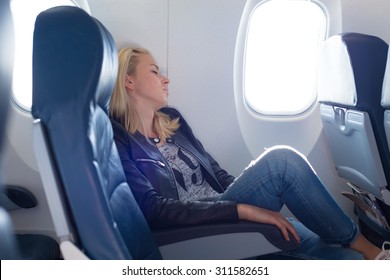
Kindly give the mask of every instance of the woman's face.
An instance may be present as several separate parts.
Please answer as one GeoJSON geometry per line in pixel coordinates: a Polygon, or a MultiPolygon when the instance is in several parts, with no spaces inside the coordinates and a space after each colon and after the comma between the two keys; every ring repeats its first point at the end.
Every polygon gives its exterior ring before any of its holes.
{"type": "Polygon", "coordinates": [[[139,105],[144,107],[148,107],[154,110],[158,110],[167,104],[168,96],[168,89],[169,79],[162,75],[161,74],[159,68],[151,55],[147,54],[141,54],[139,57],[139,61],[134,75],[126,75],[126,80],[125,85],[129,92],[131,97],[136,105],[139,105]]]}

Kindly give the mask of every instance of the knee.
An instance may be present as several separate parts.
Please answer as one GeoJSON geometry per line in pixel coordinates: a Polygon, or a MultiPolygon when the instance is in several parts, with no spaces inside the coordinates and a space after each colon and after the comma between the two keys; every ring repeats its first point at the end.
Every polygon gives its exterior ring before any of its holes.
{"type": "Polygon", "coordinates": [[[277,162],[286,164],[289,166],[297,168],[306,168],[310,169],[314,171],[311,165],[305,156],[301,153],[295,149],[289,146],[275,146],[266,150],[265,155],[264,155],[267,159],[269,161],[277,161],[277,162]]]}
{"type": "Polygon", "coordinates": [[[250,164],[246,169],[247,169],[253,166],[256,166],[262,170],[266,167],[274,172],[279,171],[284,173],[287,169],[289,170],[294,169],[294,172],[306,172],[310,170],[314,171],[304,155],[299,152],[293,148],[288,146],[275,146],[266,149],[266,151],[250,164]]]}
{"type": "Polygon", "coordinates": [[[289,146],[284,146],[280,145],[278,146],[274,146],[266,150],[266,156],[273,158],[285,160],[291,161],[289,160],[296,161],[303,161],[301,160],[307,161],[306,157],[301,153],[295,149],[289,146]]]}

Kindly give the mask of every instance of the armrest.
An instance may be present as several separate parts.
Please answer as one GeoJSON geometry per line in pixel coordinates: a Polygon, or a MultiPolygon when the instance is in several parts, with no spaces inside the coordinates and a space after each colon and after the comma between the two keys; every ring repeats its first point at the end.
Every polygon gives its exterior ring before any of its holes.
{"type": "Polygon", "coordinates": [[[266,224],[248,222],[240,221],[242,222],[231,224],[216,224],[188,227],[172,228],[153,231],[154,238],[164,259],[245,259],[284,250],[294,250],[298,245],[291,235],[291,242],[286,241],[277,227],[266,224]]]}

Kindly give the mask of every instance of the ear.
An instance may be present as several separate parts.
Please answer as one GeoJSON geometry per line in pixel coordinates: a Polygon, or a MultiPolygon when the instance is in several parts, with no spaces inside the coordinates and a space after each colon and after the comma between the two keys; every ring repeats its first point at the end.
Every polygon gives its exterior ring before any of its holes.
{"type": "Polygon", "coordinates": [[[134,77],[135,76],[131,75],[126,74],[125,81],[125,88],[129,90],[133,90],[134,88],[134,77]]]}

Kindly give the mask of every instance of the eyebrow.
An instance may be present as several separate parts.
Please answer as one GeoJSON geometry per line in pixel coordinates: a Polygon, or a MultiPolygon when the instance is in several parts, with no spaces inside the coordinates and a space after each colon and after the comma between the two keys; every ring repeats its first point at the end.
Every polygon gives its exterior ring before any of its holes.
{"type": "Polygon", "coordinates": [[[159,70],[159,67],[157,65],[153,64],[149,65],[152,66],[156,67],[157,70],[159,70]]]}

